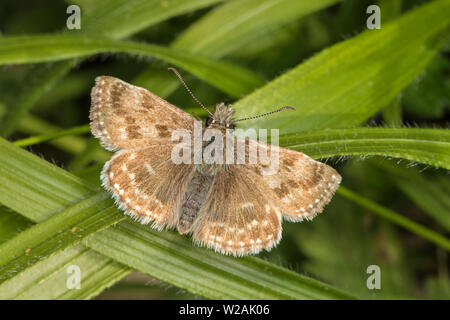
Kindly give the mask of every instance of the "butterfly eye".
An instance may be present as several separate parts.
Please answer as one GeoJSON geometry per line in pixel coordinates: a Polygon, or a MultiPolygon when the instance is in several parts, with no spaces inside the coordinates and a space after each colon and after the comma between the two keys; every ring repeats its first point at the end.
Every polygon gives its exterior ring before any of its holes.
{"type": "Polygon", "coordinates": [[[214,122],[212,118],[211,117],[207,117],[206,122],[206,126],[208,126],[212,123],[214,122]]]}

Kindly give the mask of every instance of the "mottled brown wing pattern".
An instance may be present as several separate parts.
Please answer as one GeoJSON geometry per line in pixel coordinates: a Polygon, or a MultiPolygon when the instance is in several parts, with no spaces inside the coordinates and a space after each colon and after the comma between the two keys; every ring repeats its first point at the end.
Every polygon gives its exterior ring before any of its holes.
{"type": "MultiPolygon", "coordinates": [[[[341,181],[341,177],[335,169],[325,164],[312,159],[303,153],[280,147],[250,140],[249,142],[258,145],[258,150],[267,149],[269,155],[273,152],[278,152],[278,169],[276,173],[271,175],[261,175],[263,182],[267,185],[270,190],[270,197],[274,199],[274,206],[280,210],[284,218],[290,221],[301,221],[305,219],[310,220],[323,211],[324,206],[330,201],[341,181]]],[[[261,171],[265,166],[260,163],[248,164],[245,166],[259,175],[261,171]]]]}
{"type": "Polygon", "coordinates": [[[91,99],[92,103],[90,112],[91,128],[92,133],[97,137],[105,148],[112,151],[123,148],[128,149],[143,147],[149,140],[153,142],[158,139],[162,141],[170,141],[172,130],[177,129],[184,129],[192,131],[194,118],[190,115],[143,88],[134,86],[114,77],[106,76],[96,77],[96,82],[91,92],[91,99]]]}
{"type": "MultiPolygon", "coordinates": [[[[102,76],[97,78],[91,93],[92,102],[90,114],[92,132],[109,151],[119,150],[105,165],[101,175],[104,187],[111,192],[119,207],[136,220],[158,229],[176,227],[180,233],[191,233],[196,243],[216,250],[221,253],[239,256],[271,249],[281,240],[282,218],[293,221],[309,219],[320,213],[338,188],[341,178],[333,168],[314,160],[302,153],[247,139],[247,146],[243,152],[246,160],[245,164],[206,165],[176,164],[171,158],[176,143],[170,141],[173,130],[182,129],[192,132],[194,123],[193,117],[148,91],[113,77],[102,76]],[[276,170],[270,174],[265,170],[272,165],[261,161],[261,153],[268,154],[268,159],[272,159],[271,154],[278,154],[276,170]],[[256,163],[250,163],[250,150],[259,149],[256,163]]],[[[231,107],[227,107],[226,111],[231,121],[231,107]]],[[[221,113],[220,104],[215,114],[221,113]]],[[[235,148],[235,157],[239,153],[235,148]]]]}
{"type": "Polygon", "coordinates": [[[194,169],[193,165],[181,164],[174,164],[171,160],[172,142],[164,145],[156,144],[139,149],[118,151],[105,165],[101,175],[104,187],[112,193],[119,207],[132,217],[144,224],[152,222],[152,227],[159,229],[176,226],[179,216],[179,207],[194,169]]]}
{"type": "Polygon", "coordinates": [[[223,254],[230,254],[239,256],[251,253],[256,253],[264,249],[269,250],[278,243],[281,237],[281,213],[276,209],[267,195],[270,191],[266,186],[261,176],[239,165],[233,165],[224,168],[216,174],[209,198],[201,209],[192,229],[194,243],[212,248],[223,254]]]}

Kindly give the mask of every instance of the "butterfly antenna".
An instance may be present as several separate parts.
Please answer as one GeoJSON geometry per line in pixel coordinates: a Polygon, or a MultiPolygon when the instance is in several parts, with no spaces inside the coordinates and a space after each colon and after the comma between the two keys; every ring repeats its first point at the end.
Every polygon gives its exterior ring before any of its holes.
{"type": "Polygon", "coordinates": [[[255,119],[269,115],[275,113],[285,110],[297,110],[293,107],[289,106],[284,106],[286,107],[283,107],[273,111],[259,115],[245,118],[235,120],[232,122],[235,122],[247,120],[255,119]]]}
{"type": "Polygon", "coordinates": [[[198,99],[193,93],[187,85],[180,74],[175,68],[171,67],[169,67],[168,70],[172,71],[178,78],[188,92],[197,103],[206,111],[212,116],[214,116],[198,99]]]}

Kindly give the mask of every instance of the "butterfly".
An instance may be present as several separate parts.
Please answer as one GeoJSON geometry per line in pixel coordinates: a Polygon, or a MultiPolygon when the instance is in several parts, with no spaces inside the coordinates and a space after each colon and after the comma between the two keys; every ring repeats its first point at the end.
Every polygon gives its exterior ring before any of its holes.
{"type": "MultiPolygon", "coordinates": [[[[181,234],[191,234],[195,244],[211,248],[220,253],[238,256],[258,253],[264,249],[268,251],[279,243],[282,235],[282,219],[295,222],[314,218],[332,198],[341,181],[341,176],[332,167],[312,159],[303,153],[246,138],[246,157],[252,147],[279,153],[277,173],[268,175],[261,173],[264,166],[261,162],[237,164],[173,163],[171,154],[178,141],[173,141],[172,134],[180,128],[192,134],[194,127],[194,117],[145,89],[130,84],[110,76],[101,76],[96,78],[91,94],[90,124],[92,133],[106,149],[115,152],[110,161],[106,162],[101,173],[102,184],[112,195],[120,209],[143,224],[150,224],[155,229],[174,228],[181,234]]],[[[193,94],[175,69],[169,68],[174,72],[191,95],[209,114],[203,129],[233,130],[236,122],[255,118],[234,119],[231,105],[223,103],[217,105],[214,113],[209,111],[193,94]]],[[[265,115],[293,107],[284,107],[265,115]]]]}

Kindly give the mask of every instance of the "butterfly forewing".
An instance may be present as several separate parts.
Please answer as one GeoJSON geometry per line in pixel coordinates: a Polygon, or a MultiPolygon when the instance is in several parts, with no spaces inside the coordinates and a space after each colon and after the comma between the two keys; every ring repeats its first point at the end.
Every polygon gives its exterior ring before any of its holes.
{"type": "Polygon", "coordinates": [[[101,76],[96,78],[96,83],[91,92],[91,99],[92,103],[90,112],[91,126],[92,132],[108,150],[129,149],[140,147],[147,143],[158,140],[165,141],[170,141],[172,131],[182,128],[192,132],[194,117],[174,106],[145,89],[127,83],[119,79],[108,76],[101,76]]]}
{"type": "Polygon", "coordinates": [[[163,145],[158,144],[139,149],[129,150],[122,150],[116,153],[110,161],[106,163],[102,173],[103,185],[112,192],[117,203],[126,213],[144,223],[153,222],[152,226],[159,229],[175,226],[178,220],[179,207],[187,185],[193,173],[193,166],[186,164],[174,164],[171,160],[171,151],[174,145],[169,143],[163,145]]]}

